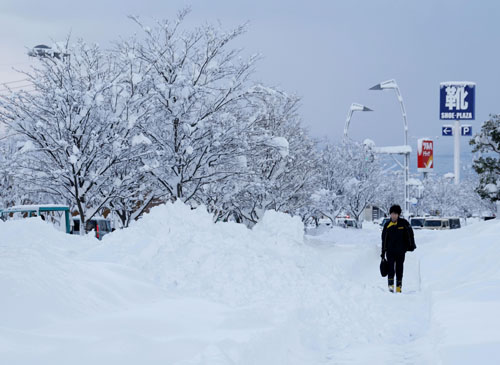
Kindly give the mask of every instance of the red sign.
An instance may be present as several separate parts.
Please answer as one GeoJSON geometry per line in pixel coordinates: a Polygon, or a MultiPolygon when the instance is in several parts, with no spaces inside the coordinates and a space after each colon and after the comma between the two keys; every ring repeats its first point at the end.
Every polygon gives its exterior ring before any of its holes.
{"type": "Polygon", "coordinates": [[[433,167],[433,141],[429,139],[418,139],[418,172],[427,172],[432,171],[433,167]]]}

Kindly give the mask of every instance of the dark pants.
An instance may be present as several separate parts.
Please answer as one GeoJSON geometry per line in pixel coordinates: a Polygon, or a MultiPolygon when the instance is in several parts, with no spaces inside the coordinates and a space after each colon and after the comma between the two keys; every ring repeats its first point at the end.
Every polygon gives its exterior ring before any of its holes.
{"type": "Polygon", "coordinates": [[[386,255],[388,263],[388,285],[394,285],[394,279],[395,273],[397,280],[397,286],[402,286],[403,271],[404,267],[405,253],[396,253],[387,251],[386,255]]]}

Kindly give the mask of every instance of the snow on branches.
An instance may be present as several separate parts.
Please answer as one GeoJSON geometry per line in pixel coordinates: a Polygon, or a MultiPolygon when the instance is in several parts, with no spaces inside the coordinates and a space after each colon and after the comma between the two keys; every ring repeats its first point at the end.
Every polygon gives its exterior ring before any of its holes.
{"type": "Polygon", "coordinates": [[[70,56],[63,59],[42,58],[34,69],[25,75],[33,84],[34,92],[18,92],[2,98],[1,103],[0,117],[10,131],[18,134],[24,141],[23,147],[14,154],[17,177],[28,190],[52,196],[54,201],[71,205],[79,214],[83,223],[104,208],[115,198],[128,189],[127,182],[136,181],[135,170],[131,166],[137,159],[142,147],[130,144],[134,131],[129,126],[131,118],[137,118],[136,97],[131,89],[123,66],[96,45],[88,45],[81,41],[66,49],[70,56]]]}
{"type": "MultiPolygon", "coordinates": [[[[393,181],[401,181],[391,172],[384,172],[373,150],[352,142],[320,148],[308,135],[302,125],[298,111],[299,99],[280,90],[253,82],[251,75],[259,56],[246,56],[232,45],[245,31],[245,25],[228,31],[210,24],[187,30],[183,23],[188,11],[182,11],[173,22],[165,20],[149,26],[132,17],[141,34],[118,42],[109,51],[80,41],[62,46],[63,58],[38,58],[35,68],[23,74],[32,84],[32,91],[14,91],[0,97],[0,119],[8,135],[0,140],[0,205],[5,206],[29,203],[47,203],[68,204],[83,222],[95,216],[112,212],[119,218],[119,226],[126,226],[154,205],[170,200],[180,200],[194,207],[204,205],[213,215],[214,221],[231,220],[253,225],[270,209],[309,218],[328,217],[333,221],[341,213],[351,214],[358,221],[362,220],[362,212],[369,205],[377,205],[384,209],[401,199],[401,186],[393,181]]],[[[428,200],[441,183],[424,185],[426,190],[418,206],[436,209],[428,200]]]]}

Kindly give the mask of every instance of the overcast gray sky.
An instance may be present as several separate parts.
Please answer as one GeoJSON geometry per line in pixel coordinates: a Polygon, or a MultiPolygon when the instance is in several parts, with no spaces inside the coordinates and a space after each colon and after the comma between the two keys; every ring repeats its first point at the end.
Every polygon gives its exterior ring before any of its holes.
{"type": "MultiPolygon", "coordinates": [[[[236,43],[250,53],[261,53],[263,58],[258,65],[255,79],[302,97],[301,113],[305,125],[309,127],[312,136],[340,140],[349,106],[354,101],[375,109],[374,113],[357,113],[353,117],[349,134],[356,140],[373,139],[378,146],[403,144],[403,124],[398,102],[393,92],[367,91],[374,84],[394,78],[401,89],[407,110],[412,147],[416,150],[416,138],[439,136],[443,122],[439,120],[439,82],[453,80],[476,81],[476,120],[471,122],[475,133],[490,113],[500,113],[498,88],[500,84],[499,57],[500,32],[498,28],[500,1],[434,0],[407,1],[403,0],[286,1],[256,0],[244,2],[233,0],[154,0],[150,1],[110,0],[65,1],[61,0],[36,1],[2,0],[0,4],[0,83],[19,79],[11,67],[29,67],[30,60],[26,54],[26,48],[64,39],[71,30],[73,36],[106,46],[114,39],[132,34],[137,29],[126,15],[139,15],[145,20],[156,18],[173,18],[178,10],[186,6],[193,8],[186,25],[220,21],[227,28],[249,21],[248,32],[236,43]]],[[[436,153],[452,153],[452,137],[442,137],[435,141],[436,153]]],[[[466,150],[468,139],[462,136],[462,146],[466,150]]]]}

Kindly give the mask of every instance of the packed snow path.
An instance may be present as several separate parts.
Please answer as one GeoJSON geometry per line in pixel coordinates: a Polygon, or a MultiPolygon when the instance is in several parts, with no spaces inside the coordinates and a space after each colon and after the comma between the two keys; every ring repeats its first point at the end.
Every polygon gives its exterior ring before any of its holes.
{"type": "Polygon", "coordinates": [[[338,293],[346,300],[346,307],[356,314],[358,320],[351,325],[346,321],[340,325],[346,333],[346,346],[335,344],[324,364],[385,364],[389,363],[408,364],[467,364],[474,363],[497,364],[500,357],[500,317],[495,314],[500,304],[500,221],[492,222],[481,222],[453,231],[416,231],[417,250],[406,255],[402,294],[388,292],[386,279],[379,275],[378,268],[380,249],[380,231],[369,225],[361,231],[333,229],[318,237],[306,237],[308,244],[322,251],[321,259],[331,263],[347,276],[345,288],[338,293]]]}
{"type": "Polygon", "coordinates": [[[497,314],[500,303],[500,221],[479,222],[458,230],[436,232],[416,231],[417,250],[407,255],[402,295],[387,292],[386,280],[379,275],[380,229],[369,223],[361,230],[335,228],[312,232],[304,238],[300,219],[270,212],[252,231],[235,224],[213,224],[209,215],[200,210],[192,211],[179,203],[156,208],[148,215],[128,229],[111,234],[99,242],[91,237],[67,236],[38,219],[0,223],[0,285],[3,291],[0,306],[0,364],[180,364],[384,364],[388,363],[443,364],[496,363],[500,355],[500,318],[497,314]]]}
{"type": "Polygon", "coordinates": [[[308,237],[306,242],[320,251],[320,259],[339,269],[344,277],[343,286],[338,294],[344,302],[347,313],[338,323],[338,328],[342,328],[343,338],[339,343],[332,342],[330,350],[325,359],[324,364],[363,364],[372,363],[425,364],[438,363],[437,359],[433,358],[434,351],[432,343],[429,337],[431,324],[431,302],[428,294],[421,291],[420,259],[418,251],[406,255],[403,294],[389,293],[387,286],[387,279],[380,276],[378,268],[380,260],[379,229],[371,229],[364,231],[347,231],[335,238],[328,239],[328,234],[321,239],[308,237]]]}

